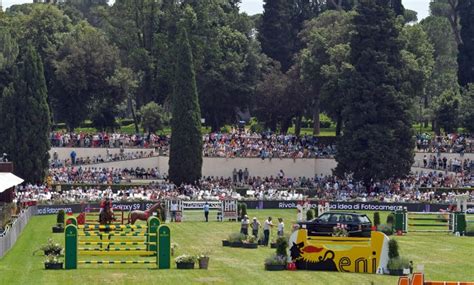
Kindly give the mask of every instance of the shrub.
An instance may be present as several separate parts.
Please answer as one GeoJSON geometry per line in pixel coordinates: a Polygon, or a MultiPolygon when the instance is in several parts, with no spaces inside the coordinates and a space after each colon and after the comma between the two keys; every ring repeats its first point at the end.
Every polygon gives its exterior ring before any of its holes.
{"type": "Polygon", "coordinates": [[[258,122],[255,118],[252,118],[250,122],[250,131],[256,133],[262,133],[264,130],[264,128],[262,124],[258,122]]]}
{"type": "Polygon", "coordinates": [[[324,121],[320,121],[320,128],[330,128],[331,126],[331,122],[324,121]]]}
{"type": "Polygon", "coordinates": [[[375,212],[374,215],[373,220],[374,218],[374,225],[376,226],[380,225],[380,216],[379,212],[375,212]]]}
{"type": "Polygon", "coordinates": [[[288,240],[284,237],[279,237],[276,241],[277,246],[276,249],[276,253],[278,256],[282,256],[286,257],[287,255],[288,240]]]}
{"type": "Polygon", "coordinates": [[[249,235],[246,240],[247,243],[256,243],[256,237],[252,235],[249,235]]]}
{"type": "Polygon", "coordinates": [[[391,213],[387,216],[386,223],[389,224],[393,225],[394,223],[395,218],[394,217],[393,213],[391,213]]]}
{"type": "Polygon", "coordinates": [[[382,232],[388,236],[393,235],[393,229],[391,225],[381,224],[383,225],[379,225],[377,228],[378,231],[382,232]]]}
{"type": "Polygon", "coordinates": [[[240,242],[246,239],[246,237],[245,235],[240,233],[241,232],[234,232],[236,233],[231,233],[228,238],[228,241],[231,242],[240,242]]]}
{"type": "Polygon", "coordinates": [[[59,252],[62,250],[62,246],[58,243],[55,243],[52,239],[48,239],[48,243],[42,246],[41,246],[40,250],[44,251],[48,251],[59,252]]]}
{"type": "Polygon", "coordinates": [[[61,224],[64,225],[65,219],[65,211],[61,209],[61,210],[58,211],[57,216],[57,224],[61,224]]]}
{"type": "Polygon", "coordinates": [[[309,209],[306,213],[306,220],[309,221],[313,219],[314,217],[314,211],[311,209],[309,209]]]}
{"type": "Polygon", "coordinates": [[[175,262],[178,263],[195,263],[197,258],[195,257],[197,256],[183,254],[175,258],[175,262]]]}
{"type": "Polygon", "coordinates": [[[474,233],[474,224],[470,223],[468,225],[467,223],[466,232],[473,233],[474,233]]]}
{"type": "Polygon", "coordinates": [[[396,257],[394,258],[390,258],[387,266],[389,270],[398,270],[402,269],[409,268],[410,264],[410,263],[408,260],[408,259],[400,257],[396,257]]]}
{"type": "Polygon", "coordinates": [[[287,261],[285,256],[280,256],[275,254],[265,259],[265,265],[286,265],[287,261]]]}
{"type": "Polygon", "coordinates": [[[244,203],[242,203],[241,207],[241,211],[240,216],[242,220],[246,214],[247,216],[247,205],[244,203]]]}
{"type": "Polygon", "coordinates": [[[222,128],[221,126],[220,132],[223,133],[230,133],[231,131],[229,126],[223,126],[222,128]]]}
{"type": "Polygon", "coordinates": [[[388,254],[390,259],[396,258],[399,257],[399,249],[398,242],[394,239],[390,239],[389,244],[389,252],[388,254]]]}
{"type": "Polygon", "coordinates": [[[45,264],[57,264],[62,263],[62,260],[59,259],[57,255],[48,255],[44,261],[45,264]]]}

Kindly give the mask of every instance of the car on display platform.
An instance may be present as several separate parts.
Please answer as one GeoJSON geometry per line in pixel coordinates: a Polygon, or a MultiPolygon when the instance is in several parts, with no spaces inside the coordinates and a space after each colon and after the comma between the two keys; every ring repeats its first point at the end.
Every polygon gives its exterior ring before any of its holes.
{"type": "Polygon", "coordinates": [[[300,222],[299,225],[302,228],[307,229],[309,236],[331,236],[333,233],[336,226],[344,225],[350,237],[371,237],[372,223],[368,216],[364,214],[355,213],[347,212],[327,212],[322,214],[318,217],[312,220],[305,222],[300,222]]]}

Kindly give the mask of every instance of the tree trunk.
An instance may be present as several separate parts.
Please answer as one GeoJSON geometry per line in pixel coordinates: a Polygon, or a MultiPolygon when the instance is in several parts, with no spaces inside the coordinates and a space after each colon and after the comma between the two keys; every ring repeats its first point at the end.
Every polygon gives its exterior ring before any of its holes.
{"type": "Polygon", "coordinates": [[[220,127],[219,120],[216,113],[215,115],[214,113],[213,118],[213,119],[211,123],[211,131],[214,132],[220,132],[220,127]]]}
{"type": "Polygon", "coordinates": [[[320,101],[319,96],[317,96],[314,101],[313,112],[313,135],[319,135],[320,133],[320,101]]]}
{"type": "Polygon", "coordinates": [[[342,116],[340,112],[339,113],[337,116],[336,125],[336,137],[339,137],[341,135],[342,123],[342,116]]]}
{"type": "Polygon", "coordinates": [[[441,132],[440,133],[440,128],[438,123],[435,119],[433,122],[433,130],[437,136],[439,136],[441,132]]]}
{"type": "Polygon", "coordinates": [[[281,125],[281,133],[285,134],[288,133],[288,130],[291,125],[291,122],[292,118],[290,117],[291,118],[286,118],[282,120],[281,125]]]}
{"type": "Polygon", "coordinates": [[[134,109],[132,100],[130,96],[128,96],[128,103],[132,116],[134,122],[135,130],[136,133],[139,133],[139,128],[137,119],[136,114],[134,109]]]}
{"type": "Polygon", "coordinates": [[[460,29],[458,15],[457,7],[458,5],[458,0],[449,0],[448,2],[451,8],[451,12],[449,17],[448,17],[456,42],[458,46],[462,43],[462,39],[460,35],[460,29]]]}
{"type": "Polygon", "coordinates": [[[295,124],[295,134],[296,136],[300,136],[301,131],[301,127],[302,117],[303,116],[299,115],[296,117],[295,124]]]}

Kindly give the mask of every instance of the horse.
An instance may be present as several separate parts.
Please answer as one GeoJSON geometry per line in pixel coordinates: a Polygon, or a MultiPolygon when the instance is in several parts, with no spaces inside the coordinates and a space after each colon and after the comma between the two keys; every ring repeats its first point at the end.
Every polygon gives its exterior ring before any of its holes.
{"type": "Polygon", "coordinates": [[[138,210],[136,210],[129,212],[128,217],[128,223],[133,225],[137,220],[146,221],[149,217],[153,215],[153,212],[158,211],[158,216],[163,222],[165,218],[165,208],[164,204],[160,201],[151,206],[148,210],[144,211],[138,210]]]}
{"type": "Polygon", "coordinates": [[[107,202],[106,201],[104,209],[102,211],[99,216],[99,222],[102,226],[103,225],[111,224],[115,219],[113,212],[111,211],[110,204],[107,202]]]}

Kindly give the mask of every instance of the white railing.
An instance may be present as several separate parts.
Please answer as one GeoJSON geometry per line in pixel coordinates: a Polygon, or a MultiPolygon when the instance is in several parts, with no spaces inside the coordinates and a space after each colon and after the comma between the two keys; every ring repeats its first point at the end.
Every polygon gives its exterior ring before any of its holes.
{"type": "Polygon", "coordinates": [[[34,206],[22,211],[16,219],[11,225],[7,226],[4,232],[0,234],[0,259],[13,247],[20,235],[32,216],[36,214],[37,208],[38,207],[34,206]]]}

